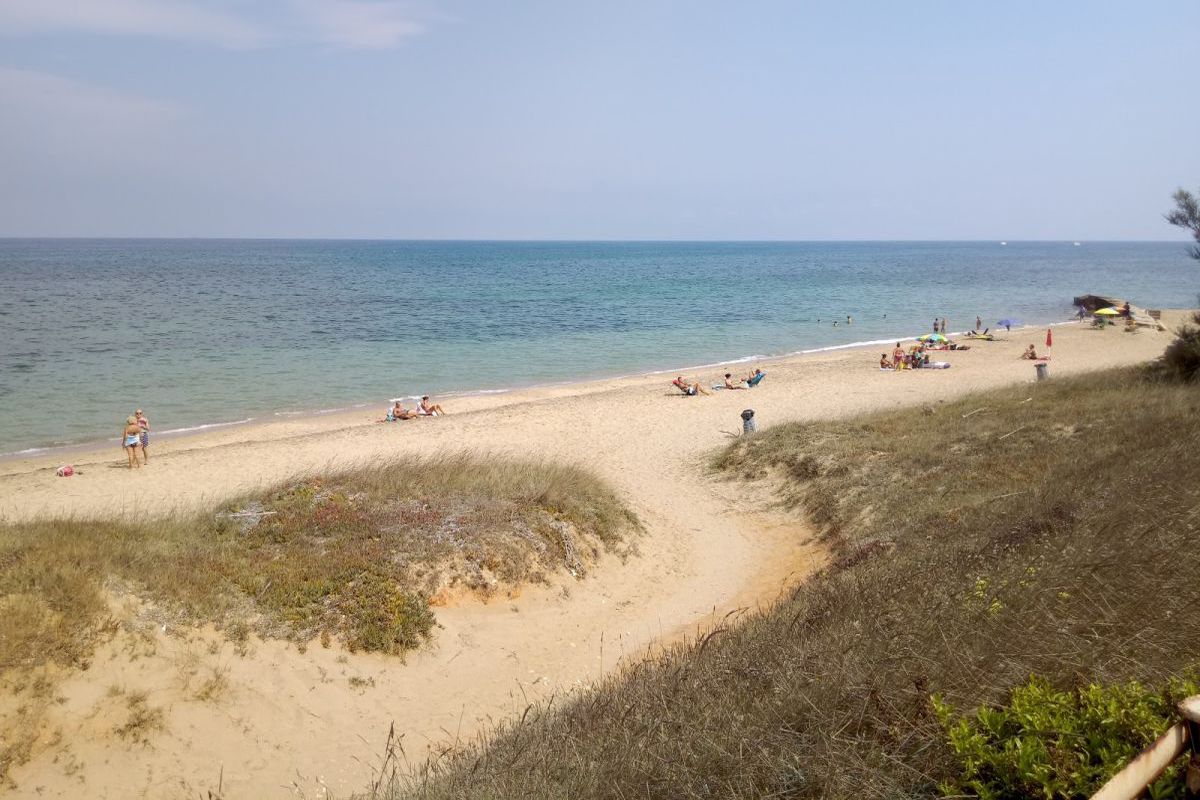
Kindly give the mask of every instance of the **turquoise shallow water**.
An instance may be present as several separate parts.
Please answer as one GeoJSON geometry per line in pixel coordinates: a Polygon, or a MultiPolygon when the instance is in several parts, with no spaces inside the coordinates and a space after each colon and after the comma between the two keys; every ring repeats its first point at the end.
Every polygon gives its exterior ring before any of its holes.
{"type": "Polygon", "coordinates": [[[988,325],[1007,315],[1036,324],[1068,318],[1074,294],[1111,292],[1152,308],[1194,305],[1200,274],[1179,243],[741,243],[585,243],[159,240],[0,240],[0,454],[115,436],[121,420],[141,405],[159,431],[347,407],[407,395],[489,390],[786,353],[925,332],[935,316],[948,316],[952,330],[972,326],[978,313],[988,325]]]}

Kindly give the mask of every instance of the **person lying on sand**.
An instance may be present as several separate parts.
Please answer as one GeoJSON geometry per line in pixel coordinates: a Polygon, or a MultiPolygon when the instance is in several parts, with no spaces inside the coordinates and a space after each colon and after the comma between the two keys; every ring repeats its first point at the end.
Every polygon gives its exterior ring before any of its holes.
{"type": "Polygon", "coordinates": [[[888,358],[886,353],[881,354],[879,368],[885,370],[890,370],[894,368],[893,364],[888,358]]]}
{"type": "Polygon", "coordinates": [[[1034,345],[1030,344],[1025,351],[1021,354],[1020,359],[1037,360],[1038,358],[1034,345]]]}
{"type": "Polygon", "coordinates": [[[385,418],[376,422],[389,422],[414,419],[418,417],[418,414],[403,407],[401,401],[397,400],[392,408],[387,411],[385,418]]]}
{"type": "Polygon", "coordinates": [[[430,403],[429,395],[424,395],[421,399],[416,411],[417,415],[424,416],[440,416],[446,413],[440,404],[434,404],[430,403]]]}
{"type": "Polygon", "coordinates": [[[749,389],[747,382],[741,381],[735,383],[732,378],[732,374],[727,372],[724,376],[724,389],[749,389]]]}
{"type": "Polygon", "coordinates": [[[695,396],[699,394],[709,395],[709,392],[703,389],[699,382],[685,382],[682,376],[679,376],[670,383],[688,396],[695,396]]]}

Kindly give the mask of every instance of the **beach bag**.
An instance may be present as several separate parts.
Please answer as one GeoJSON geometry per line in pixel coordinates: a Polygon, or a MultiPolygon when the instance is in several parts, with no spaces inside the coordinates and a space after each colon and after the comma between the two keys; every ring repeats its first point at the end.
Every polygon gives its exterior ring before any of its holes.
{"type": "Polygon", "coordinates": [[[72,465],[63,465],[56,469],[56,475],[59,477],[69,477],[74,475],[76,473],[72,465]]]}

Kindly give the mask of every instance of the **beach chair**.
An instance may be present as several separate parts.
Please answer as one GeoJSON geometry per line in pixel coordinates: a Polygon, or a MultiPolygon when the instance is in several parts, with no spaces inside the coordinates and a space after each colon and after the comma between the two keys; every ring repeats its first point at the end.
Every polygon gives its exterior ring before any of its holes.
{"type": "Polygon", "coordinates": [[[750,388],[756,387],[762,380],[766,376],[766,372],[760,372],[752,378],[746,382],[750,388]]]}

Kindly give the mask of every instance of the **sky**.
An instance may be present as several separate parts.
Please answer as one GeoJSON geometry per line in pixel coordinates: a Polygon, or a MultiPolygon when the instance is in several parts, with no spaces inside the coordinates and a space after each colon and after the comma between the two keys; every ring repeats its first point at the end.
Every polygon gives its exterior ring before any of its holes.
{"type": "Polygon", "coordinates": [[[491,0],[0,0],[0,236],[201,236],[330,238],[803,240],[924,239],[1185,240],[1161,219],[1176,187],[1200,191],[1200,107],[1196,97],[1200,4],[1194,0],[1151,2],[780,2],[491,0]]]}

